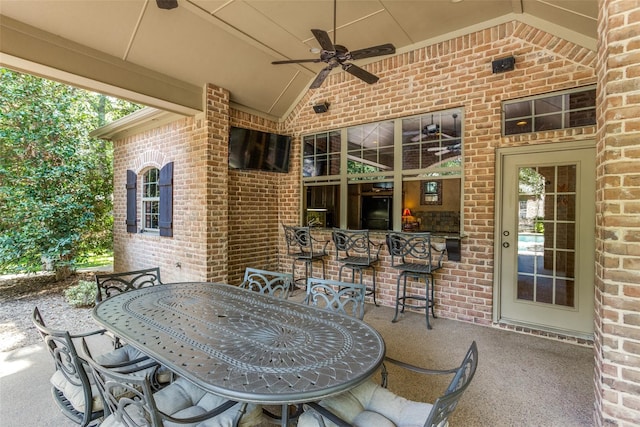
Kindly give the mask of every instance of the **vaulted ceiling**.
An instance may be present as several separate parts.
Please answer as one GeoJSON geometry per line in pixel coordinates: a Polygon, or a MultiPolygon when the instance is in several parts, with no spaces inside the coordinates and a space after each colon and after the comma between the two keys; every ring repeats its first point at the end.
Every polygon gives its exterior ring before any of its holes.
{"type": "MultiPolygon", "coordinates": [[[[391,42],[399,53],[512,20],[520,20],[595,50],[597,37],[597,0],[337,0],[336,31],[334,36],[334,0],[178,0],[178,7],[168,10],[159,8],[155,0],[0,0],[0,66],[41,75],[169,110],[189,114],[202,109],[202,89],[207,82],[229,90],[232,106],[275,119],[281,119],[307,90],[324,63],[273,65],[271,61],[320,57],[310,50],[320,48],[310,29],[325,29],[334,42],[355,50],[391,42]]],[[[362,67],[378,58],[352,61],[362,67]]],[[[344,72],[338,67],[332,72],[344,72]]]]}

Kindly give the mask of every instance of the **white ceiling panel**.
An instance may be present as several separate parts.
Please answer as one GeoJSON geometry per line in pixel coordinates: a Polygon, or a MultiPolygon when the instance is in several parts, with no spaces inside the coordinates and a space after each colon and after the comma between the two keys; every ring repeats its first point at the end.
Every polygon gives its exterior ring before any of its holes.
{"type": "MultiPolygon", "coordinates": [[[[7,41],[0,40],[0,52],[24,58],[46,66],[60,65],[50,54],[57,51],[65,55],[65,70],[82,77],[129,89],[138,84],[143,95],[170,103],[190,103],[189,109],[202,102],[192,93],[210,83],[229,90],[232,103],[276,119],[283,117],[326,63],[272,65],[271,61],[319,58],[319,54],[309,51],[320,47],[310,30],[314,28],[325,30],[333,41],[334,5],[333,0],[178,0],[178,7],[170,10],[160,10],[154,0],[0,0],[0,30],[7,41]],[[180,87],[189,92],[188,96],[179,96],[180,87]],[[145,73],[153,83],[143,84],[145,73]],[[48,44],[53,48],[48,51],[42,47],[48,44]]],[[[392,42],[397,50],[407,49],[504,19],[526,19],[530,17],[559,31],[571,31],[595,46],[596,37],[597,0],[337,0],[337,43],[355,50],[392,42]]],[[[353,62],[360,66],[377,60],[373,58],[353,62]]],[[[343,72],[337,66],[333,73],[343,72]]]]}

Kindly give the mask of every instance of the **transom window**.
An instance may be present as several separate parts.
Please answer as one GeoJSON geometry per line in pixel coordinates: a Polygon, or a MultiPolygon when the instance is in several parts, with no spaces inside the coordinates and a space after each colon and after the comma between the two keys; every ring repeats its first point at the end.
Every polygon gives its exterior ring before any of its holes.
{"type": "Polygon", "coordinates": [[[143,174],[142,199],[142,217],[143,230],[159,230],[159,205],[160,201],[159,182],[159,169],[155,168],[151,168],[143,174]]]}
{"type": "Polygon", "coordinates": [[[596,113],[595,109],[596,91],[595,85],[587,88],[576,89],[538,96],[503,102],[503,135],[510,135],[595,125],[596,121],[596,113]]]}

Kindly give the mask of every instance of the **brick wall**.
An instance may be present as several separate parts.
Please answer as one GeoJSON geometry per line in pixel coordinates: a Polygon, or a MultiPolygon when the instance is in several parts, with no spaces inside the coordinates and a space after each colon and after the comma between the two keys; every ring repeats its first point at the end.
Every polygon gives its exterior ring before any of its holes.
{"type": "Polygon", "coordinates": [[[599,6],[598,33],[608,35],[599,38],[598,53],[598,115],[596,203],[596,257],[595,340],[596,371],[594,376],[596,388],[596,425],[640,425],[640,292],[640,202],[640,170],[638,166],[640,127],[638,84],[640,73],[640,43],[637,35],[640,10],[638,3],[621,0],[602,0],[599,6]]]}
{"type": "MultiPolygon", "coordinates": [[[[228,190],[229,198],[229,283],[238,284],[242,281],[245,268],[250,267],[271,270],[278,270],[278,238],[281,231],[280,218],[280,198],[281,192],[280,185],[285,175],[281,173],[272,172],[229,170],[229,186],[228,190]]],[[[231,125],[261,131],[279,133],[278,123],[244,113],[236,110],[232,112],[231,125]]]]}
{"type": "MultiPolygon", "coordinates": [[[[462,259],[461,263],[447,262],[436,280],[437,315],[487,325],[492,323],[495,152],[497,148],[595,138],[595,127],[501,137],[501,101],[595,83],[595,53],[530,26],[515,21],[381,60],[364,67],[381,78],[375,85],[368,85],[343,72],[331,74],[321,89],[308,92],[284,123],[286,132],[298,135],[457,107],[463,108],[465,113],[463,126],[465,151],[463,230],[468,236],[462,243],[462,259]],[[491,60],[511,55],[516,57],[516,70],[507,73],[492,74],[491,60]],[[327,113],[315,114],[311,106],[326,100],[332,105],[327,113]]],[[[395,273],[386,257],[381,264],[378,277],[382,303],[391,305],[395,297],[395,273]]],[[[299,216],[298,194],[292,194],[288,215],[294,220],[299,216]]],[[[334,272],[338,269],[331,260],[328,271],[334,272]]],[[[291,177],[297,183],[299,171],[291,177]]],[[[416,284],[415,292],[425,286],[416,284]]],[[[280,268],[291,268],[285,262],[280,268]]]]}
{"type": "MultiPolygon", "coordinates": [[[[205,160],[204,154],[207,150],[206,130],[202,116],[197,118],[187,118],[114,142],[114,271],[133,270],[160,265],[163,281],[204,280],[206,276],[205,263],[207,252],[207,232],[205,223],[199,221],[206,216],[206,201],[207,183],[204,170],[205,160]],[[130,169],[138,174],[138,189],[141,185],[141,173],[148,167],[161,167],[170,161],[174,162],[174,234],[173,238],[161,237],[152,233],[127,233],[125,225],[126,209],[126,194],[125,190],[126,170],[130,169]],[[191,173],[198,170],[203,171],[196,174],[191,173]],[[188,206],[188,211],[181,207],[188,206]]],[[[140,212],[138,212],[138,225],[140,222],[140,212]]]]}

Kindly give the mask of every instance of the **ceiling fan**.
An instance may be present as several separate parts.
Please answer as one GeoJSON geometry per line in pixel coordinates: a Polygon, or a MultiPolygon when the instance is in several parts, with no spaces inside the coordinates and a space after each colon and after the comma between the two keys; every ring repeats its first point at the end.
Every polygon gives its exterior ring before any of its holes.
{"type": "Polygon", "coordinates": [[[311,29],[311,31],[321,47],[319,58],[275,61],[271,64],[313,63],[318,63],[323,62],[329,65],[322,69],[311,84],[309,89],[315,89],[320,87],[331,71],[333,69],[339,66],[345,71],[369,84],[377,82],[380,78],[348,61],[385,55],[394,54],[395,50],[394,45],[389,43],[358,50],[350,51],[344,46],[335,43],[336,37],[336,0],[334,0],[334,21],[333,30],[334,40],[332,42],[327,32],[319,29],[311,29]]]}

